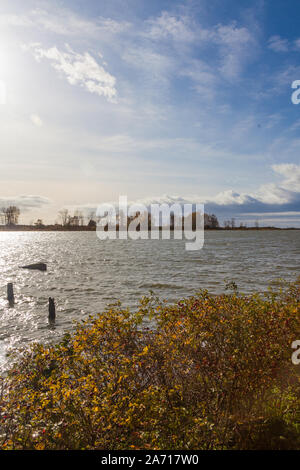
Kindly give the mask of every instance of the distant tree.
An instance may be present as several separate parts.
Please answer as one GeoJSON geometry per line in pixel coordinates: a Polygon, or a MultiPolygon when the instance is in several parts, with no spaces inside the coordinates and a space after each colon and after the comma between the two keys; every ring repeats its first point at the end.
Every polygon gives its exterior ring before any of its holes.
{"type": "MultiPolygon", "coordinates": [[[[204,228],[206,229],[217,228],[219,227],[219,223],[217,218],[214,214],[210,215],[211,214],[204,213],[204,228]]],[[[192,220],[192,231],[196,230],[196,228],[199,228],[199,218],[202,215],[198,212],[193,212],[192,214],[185,217],[184,219],[184,223],[185,225],[188,221],[192,220]]],[[[178,226],[180,229],[180,221],[178,221],[178,226]]]]}
{"type": "Polygon", "coordinates": [[[9,225],[7,226],[13,225],[17,225],[20,213],[20,209],[18,207],[14,206],[8,206],[10,207],[5,207],[1,209],[1,212],[2,220],[4,220],[5,225],[9,225]]]}
{"type": "Polygon", "coordinates": [[[66,225],[74,226],[78,227],[79,225],[79,219],[78,215],[73,215],[75,216],[69,216],[68,220],[68,224],[66,225]]]}
{"type": "Polygon", "coordinates": [[[90,219],[88,223],[88,227],[96,227],[96,221],[92,219],[90,219]]]}
{"type": "Polygon", "coordinates": [[[44,227],[44,223],[43,223],[42,219],[37,219],[37,221],[33,224],[38,228],[40,228],[44,227]]]}
{"type": "Polygon", "coordinates": [[[74,216],[69,218],[69,221],[70,225],[77,226],[82,226],[84,223],[84,217],[81,211],[77,210],[74,212],[74,216]]]}
{"type": "Polygon", "coordinates": [[[95,226],[104,218],[100,216],[97,216],[95,211],[91,211],[88,215],[87,219],[88,221],[87,225],[88,224],[90,226],[95,226]]]}
{"type": "Polygon", "coordinates": [[[217,218],[215,214],[209,214],[205,213],[204,216],[204,227],[207,228],[214,229],[219,227],[219,223],[217,218]]]}
{"type": "Polygon", "coordinates": [[[231,220],[231,228],[235,228],[235,219],[234,216],[231,220]]]}
{"type": "Polygon", "coordinates": [[[84,217],[82,213],[80,211],[78,216],[79,220],[79,225],[82,226],[84,225],[84,217]]]}
{"type": "Polygon", "coordinates": [[[67,209],[63,209],[59,211],[58,215],[62,225],[65,226],[67,226],[69,223],[69,217],[70,217],[67,209]]]}
{"type": "Polygon", "coordinates": [[[139,217],[140,217],[141,214],[138,210],[136,213],[130,216],[127,216],[127,226],[128,228],[131,222],[139,217]]]}
{"type": "Polygon", "coordinates": [[[219,222],[215,214],[211,214],[213,215],[210,215],[210,219],[211,227],[214,228],[219,228],[219,222]]]}
{"type": "Polygon", "coordinates": [[[95,227],[97,224],[96,220],[96,216],[95,211],[90,211],[87,217],[87,222],[88,220],[87,225],[90,227],[95,227]]]}
{"type": "Polygon", "coordinates": [[[90,213],[88,215],[88,219],[91,220],[95,220],[95,214],[96,216],[95,211],[90,211],[90,213]]]}
{"type": "Polygon", "coordinates": [[[259,222],[257,219],[255,222],[255,228],[257,228],[258,230],[259,226],[259,222]]]}

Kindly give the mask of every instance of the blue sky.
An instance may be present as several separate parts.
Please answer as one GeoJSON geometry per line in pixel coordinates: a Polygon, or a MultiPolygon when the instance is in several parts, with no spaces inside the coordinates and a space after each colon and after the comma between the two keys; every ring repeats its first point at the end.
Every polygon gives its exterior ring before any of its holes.
{"type": "Polygon", "coordinates": [[[21,207],[26,223],[41,216],[47,222],[54,221],[61,207],[80,208],[87,213],[99,203],[118,200],[119,195],[127,195],[129,200],[142,202],[163,201],[204,202],[207,210],[216,213],[220,220],[232,217],[252,224],[257,218],[262,225],[300,226],[300,106],[291,103],[292,81],[300,79],[300,5],[291,0],[247,1],[220,0],[176,1],[108,0],[36,1],[2,0],[0,8],[0,97],[6,92],[0,108],[1,187],[0,204],[16,203],[21,207]]]}

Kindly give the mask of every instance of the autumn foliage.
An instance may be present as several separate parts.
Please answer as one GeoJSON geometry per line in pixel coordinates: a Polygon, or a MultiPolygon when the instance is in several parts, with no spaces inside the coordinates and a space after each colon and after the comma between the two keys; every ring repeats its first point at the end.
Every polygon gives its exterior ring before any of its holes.
{"type": "Polygon", "coordinates": [[[205,291],[172,305],[156,302],[150,298],[143,299],[138,311],[134,313],[116,306],[77,325],[75,332],[56,345],[32,345],[29,350],[17,353],[7,377],[2,379],[2,393],[0,401],[0,447],[4,449],[300,449],[300,367],[292,364],[292,342],[300,338],[300,282],[287,288],[261,295],[244,296],[235,292],[218,296],[210,295],[205,291]]]}

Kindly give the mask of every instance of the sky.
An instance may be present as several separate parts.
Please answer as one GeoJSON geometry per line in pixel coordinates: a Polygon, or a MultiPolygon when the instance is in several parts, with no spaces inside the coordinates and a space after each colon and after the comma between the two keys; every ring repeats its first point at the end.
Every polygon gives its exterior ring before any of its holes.
{"type": "Polygon", "coordinates": [[[25,0],[1,0],[0,9],[0,208],[13,203],[21,208],[21,222],[30,223],[38,218],[48,223],[58,220],[57,213],[63,208],[82,210],[86,214],[103,202],[118,201],[120,195],[126,195],[131,202],[204,202],[206,212],[215,213],[221,222],[235,216],[237,222],[253,224],[300,227],[300,105],[292,103],[292,83],[300,78],[300,6],[293,0],[252,1],[240,0],[97,0],[25,0]]]}

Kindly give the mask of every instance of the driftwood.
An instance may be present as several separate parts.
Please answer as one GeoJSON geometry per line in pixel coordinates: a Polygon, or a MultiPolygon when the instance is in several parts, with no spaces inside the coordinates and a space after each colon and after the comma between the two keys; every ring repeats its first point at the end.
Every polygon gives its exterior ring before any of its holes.
{"type": "Polygon", "coordinates": [[[21,266],[21,268],[28,269],[44,271],[48,270],[47,269],[47,265],[44,263],[36,263],[34,264],[27,265],[25,266],[21,266]]]}

